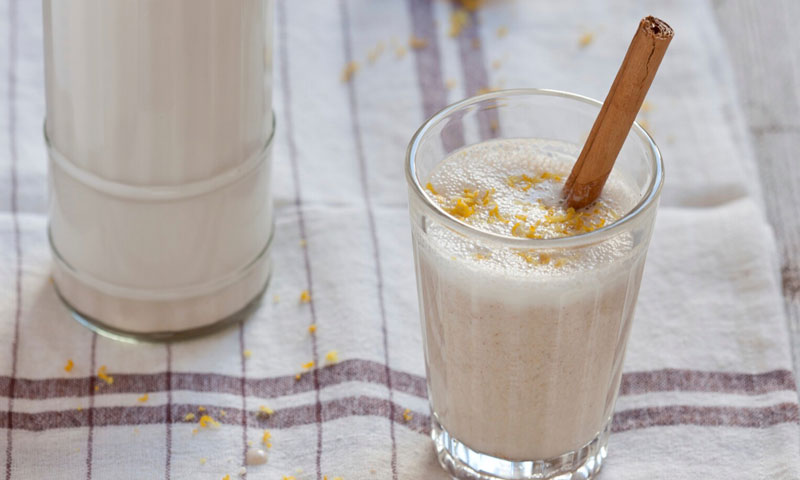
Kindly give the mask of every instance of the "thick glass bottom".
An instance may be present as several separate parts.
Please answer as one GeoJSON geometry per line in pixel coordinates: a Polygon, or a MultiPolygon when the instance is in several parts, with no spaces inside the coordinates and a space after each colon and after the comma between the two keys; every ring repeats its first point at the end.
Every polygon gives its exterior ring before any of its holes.
{"type": "Polygon", "coordinates": [[[253,300],[238,311],[213,323],[185,330],[175,331],[141,332],[126,330],[114,327],[81,312],[74,308],[69,302],[59,291],[57,286],[55,290],[60,299],[75,320],[84,326],[102,336],[115,340],[128,343],[161,343],[188,340],[212,334],[228,327],[246,320],[250,315],[260,304],[267,286],[268,282],[262,290],[253,300]]]}
{"type": "Polygon", "coordinates": [[[435,446],[439,462],[450,475],[459,480],[524,480],[537,479],[560,480],[586,480],[594,478],[599,472],[607,455],[607,444],[610,428],[610,419],[606,424],[605,428],[593,439],[580,449],[547,459],[524,461],[512,461],[477,452],[466,446],[447,432],[433,414],[431,435],[435,446]]]}
{"type": "Polygon", "coordinates": [[[272,265],[270,260],[271,236],[270,241],[254,260],[244,268],[220,280],[215,280],[197,291],[181,292],[165,292],[159,289],[132,290],[98,282],[76,270],[63,260],[51,242],[54,260],[52,274],[56,293],[70,311],[72,317],[85,326],[102,335],[112,339],[134,343],[141,342],[166,342],[193,338],[209,334],[246,319],[258,305],[271,277],[272,265]]]}

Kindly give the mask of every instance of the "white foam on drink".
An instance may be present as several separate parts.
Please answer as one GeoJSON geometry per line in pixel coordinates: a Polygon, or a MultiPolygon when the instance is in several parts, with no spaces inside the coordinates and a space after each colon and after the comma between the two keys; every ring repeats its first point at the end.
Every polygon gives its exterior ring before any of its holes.
{"type": "MultiPolygon", "coordinates": [[[[476,203],[473,214],[467,216],[451,215],[477,229],[509,237],[524,237],[531,226],[540,222],[531,238],[549,239],[580,234],[610,225],[634,208],[639,199],[638,191],[620,174],[613,171],[598,201],[574,213],[585,218],[586,230],[573,228],[567,223],[547,220],[567,217],[569,213],[563,205],[562,189],[579,152],[579,147],[565,142],[533,139],[501,139],[475,144],[455,152],[442,161],[431,173],[426,195],[449,212],[465,191],[477,191],[479,199],[487,191],[491,192],[487,204],[476,203]],[[490,215],[495,206],[499,216],[508,222],[501,221],[490,215]],[[529,187],[523,176],[537,182],[529,187]]],[[[428,233],[438,246],[453,256],[490,271],[527,276],[581,270],[613,261],[631,249],[630,237],[622,235],[597,247],[584,250],[578,256],[567,250],[548,252],[545,245],[539,245],[550,257],[549,261],[542,261],[527,250],[504,248],[489,248],[433,222],[428,233]]]]}

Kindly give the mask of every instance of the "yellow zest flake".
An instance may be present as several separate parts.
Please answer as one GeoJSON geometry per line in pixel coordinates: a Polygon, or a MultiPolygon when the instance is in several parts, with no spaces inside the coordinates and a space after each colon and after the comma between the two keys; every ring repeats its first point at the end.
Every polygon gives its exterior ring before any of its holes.
{"type": "Polygon", "coordinates": [[[500,214],[498,205],[495,204],[493,208],[489,211],[489,217],[495,219],[504,223],[509,223],[509,221],[500,214]]]}
{"type": "Polygon", "coordinates": [[[488,258],[488,256],[484,254],[479,253],[475,253],[474,256],[475,259],[480,260],[484,260],[488,258]]]}
{"type": "Polygon", "coordinates": [[[252,355],[252,351],[248,349],[243,351],[243,357],[246,358],[250,358],[252,355]]]}
{"type": "Polygon", "coordinates": [[[478,190],[463,189],[464,194],[464,198],[469,200],[470,205],[474,205],[477,201],[477,198],[479,194],[478,190]]]}
{"type": "Polygon", "coordinates": [[[207,459],[205,458],[200,458],[200,461],[199,461],[201,465],[205,465],[207,461],[207,459]]]}
{"type": "Polygon", "coordinates": [[[527,217],[526,215],[516,214],[515,213],[514,217],[519,220],[523,221],[527,221],[527,217]]]}
{"type": "Polygon", "coordinates": [[[559,268],[565,265],[566,263],[566,259],[562,257],[560,258],[559,258],[554,262],[554,266],[558,268],[559,268]]]}
{"type": "Polygon", "coordinates": [[[508,33],[508,28],[505,26],[501,26],[497,28],[496,34],[498,38],[502,38],[506,36],[508,33]]]}
{"type": "Polygon", "coordinates": [[[343,83],[349,82],[360,68],[358,62],[354,61],[350,61],[352,62],[347,63],[343,69],[342,73],[340,78],[343,83]]]}
{"type": "Polygon", "coordinates": [[[282,480],[296,480],[296,477],[290,475],[288,476],[284,476],[283,475],[282,480]]]}
{"type": "Polygon", "coordinates": [[[433,186],[431,182],[428,182],[425,187],[428,190],[433,194],[435,195],[439,195],[438,193],[433,186]]]}
{"type": "Polygon", "coordinates": [[[109,385],[113,384],[114,380],[114,378],[106,373],[107,367],[103,364],[98,370],[97,375],[98,377],[109,385]]]}
{"type": "Polygon", "coordinates": [[[184,418],[185,421],[192,421],[196,418],[195,414],[190,412],[185,415],[184,418]]]}
{"type": "Polygon", "coordinates": [[[466,218],[474,214],[474,208],[467,203],[464,198],[459,197],[456,202],[456,205],[450,209],[445,210],[452,215],[461,217],[466,218]]]}
{"type": "Polygon", "coordinates": [[[584,48],[590,45],[594,40],[594,34],[590,32],[586,32],[579,37],[578,43],[581,48],[584,48]]]}
{"type": "Polygon", "coordinates": [[[149,398],[149,394],[146,393],[137,399],[138,402],[143,403],[147,402],[149,398]]]}
{"type": "Polygon", "coordinates": [[[463,28],[467,27],[470,22],[470,18],[468,13],[466,9],[460,8],[452,12],[450,19],[450,28],[448,34],[451,37],[457,37],[462,32],[463,28]]]}
{"type": "Polygon", "coordinates": [[[338,356],[338,352],[335,350],[331,350],[326,354],[325,359],[328,364],[333,364],[338,363],[339,359],[338,356]]]}
{"type": "Polygon", "coordinates": [[[402,415],[405,422],[408,422],[412,420],[413,416],[413,415],[410,410],[411,409],[405,409],[402,415]]]}
{"type": "Polygon", "coordinates": [[[199,406],[198,408],[198,412],[205,412],[206,410],[207,409],[203,406],[199,406]]]}
{"type": "Polygon", "coordinates": [[[547,253],[542,253],[537,256],[532,255],[530,252],[525,251],[515,252],[524,259],[525,259],[527,263],[532,264],[536,264],[545,265],[549,263],[551,258],[547,253]]]}
{"type": "Polygon", "coordinates": [[[530,176],[526,174],[511,176],[507,179],[507,183],[510,187],[515,188],[521,188],[523,191],[527,191],[535,185],[544,180],[540,178],[535,178],[530,176]]]}
{"type": "Polygon", "coordinates": [[[199,433],[199,430],[196,428],[195,427],[192,431],[192,434],[195,435],[199,433]]]}
{"type": "Polygon", "coordinates": [[[308,328],[309,335],[310,334],[314,334],[317,330],[317,328],[316,324],[311,324],[308,328]]]}
{"type": "Polygon", "coordinates": [[[230,480],[230,476],[231,475],[227,474],[221,479],[224,480],[230,480]]]}
{"type": "Polygon", "coordinates": [[[544,171],[540,176],[540,178],[544,180],[551,179],[557,181],[561,181],[562,177],[559,175],[544,171]]]}
{"type": "Polygon", "coordinates": [[[63,367],[66,372],[71,372],[74,366],[74,364],[73,360],[69,359],[68,358],[66,365],[63,367]]]}
{"type": "Polygon", "coordinates": [[[543,238],[541,234],[537,233],[537,229],[539,226],[541,222],[537,220],[534,225],[529,226],[529,231],[524,235],[528,238],[535,239],[539,239],[543,238]]]}
{"type": "Polygon", "coordinates": [[[458,0],[462,7],[471,12],[474,12],[484,4],[486,0],[458,0]]]}
{"type": "Polygon", "coordinates": [[[268,406],[262,405],[260,406],[259,407],[259,415],[267,417],[272,415],[274,414],[274,410],[268,406]]]}
{"type": "Polygon", "coordinates": [[[522,251],[524,252],[516,252],[519,256],[523,258],[526,262],[530,263],[534,263],[535,261],[534,257],[530,254],[530,253],[522,251]]]}
{"type": "Polygon", "coordinates": [[[491,200],[491,195],[495,193],[495,189],[493,188],[489,190],[486,190],[481,199],[481,204],[484,206],[488,206],[491,200]]]}
{"type": "Polygon", "coordinates": [[[199,420],[199,424],[201,428],[213,427],[216,428],[220,426],[220,423],[213,419],[211,416],[207,415],[203,415],[199,420]]]}
{"type": "Polygon", "coordinates": [[[514,236],[521,236],[522,224],[521,222],[516,222],[512,228],[510,233],[514,236]]]}
{"type": "MultiPolygon", "coordinates": [[[[314,367],[315,363],[313,360],[302,365],[301,368],[305,371],[311,370],[314,367]]],[[[296,373],[295,378],[296,380],[300,380],[302,375],[302,372],[297,374],[296,373]]]]}
{"type": "Polygon", "coordinates": [[[545,216],[545,220],[551,223],[562,223],[570,220],[575,217],[576,211],[571,207],[563,214],[555,214],[554,209],[550,208],[545,216]]]}
{"type": "Polygon", "coordinates": [[[265,430],[262,436],[262,442],[266,447],[267,448],[271,448],[271,444],[270,440],[271,438],[271,434],[269,430],[265,430]]]}
{"type": "Polygon", "coordinates": [[[300,303],[310,303],[311,299],[311,296],[309,291],[307,290],[303,290],[300,295],[300,303]]]}
{"type": "Polygon", "coordinates": [[[424,38],[418,37],[412,35],[409,40],[409,46],[414,49],[422,49],[428,46],[428,40],[424,38]]]}
{"type": "Polygon", "coordinates": [[[380,56],[383,52],[385,46],[383,41],[381,41],[372,49],[368,53],[368,62],[371,64],[375,62],[380,56]]]}

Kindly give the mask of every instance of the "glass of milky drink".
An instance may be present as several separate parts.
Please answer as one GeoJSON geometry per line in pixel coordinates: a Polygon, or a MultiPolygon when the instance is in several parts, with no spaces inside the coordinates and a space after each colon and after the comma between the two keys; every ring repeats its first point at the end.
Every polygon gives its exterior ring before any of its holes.
{"type": "Polygon", "coordinates": [[[607,454],[607,441],[622,370],[623,359],[663,179],[662,161],[657,147],[646,131],[634,123],[599,200],[577,211],[563,206],[562,188],[599,111],[600,102],[569,93],[545,90],[508,90],[470,98],[442,110],[420,127],[408,147],[406,167],[429,396],[432,412],[432,435],[440,464],[458,479],[588,479],[598,472],[607,454]]]}

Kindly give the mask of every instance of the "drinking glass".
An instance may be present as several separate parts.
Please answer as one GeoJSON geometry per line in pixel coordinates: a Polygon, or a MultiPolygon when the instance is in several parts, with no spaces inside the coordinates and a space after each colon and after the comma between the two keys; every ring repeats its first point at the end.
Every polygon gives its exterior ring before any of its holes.
{"type": "Polygon", "coordinates": [[[494,92],[467,99],[445,108],[423,124],[408,146],[406,164],[412,233],[432,423],[431,432],[439,461],[450,474],[460,479],[588,479],[599,471],[608,451],[606,447],[622,370],[624,355],[663,179],[661,154],[650,135],[636,123],[631,129],[614,167],[614,177],[629,186],[637,198],[635,206],[617,221],[591,232],[562,238],[538,239],[510,237],[480,230],[446,213],[424,190],[431,173],[448,155],[474,144],[495,139],[537,139],[546,153],[577,157],[602,103],[567,92],[526,89],[494,92]],[[480,260],[488,255],[521,252],[551,264],[565,258],[564,268],[524,269],[480,260]]]}

